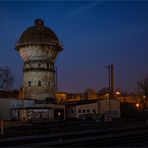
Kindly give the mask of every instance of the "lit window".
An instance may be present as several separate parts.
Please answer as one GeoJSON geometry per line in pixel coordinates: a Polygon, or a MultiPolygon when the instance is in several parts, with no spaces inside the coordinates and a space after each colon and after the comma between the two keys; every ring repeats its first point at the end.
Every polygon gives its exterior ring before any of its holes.
{"type": "Polygon", "coordinates": [[[29,87],[31,87],[31,81],[29,81],[28,84],[29,87]]]}
{"type": "Polygon", "coordinates": [[[38,86],[41,86],[41,81],[38,81],[38,86]]]}

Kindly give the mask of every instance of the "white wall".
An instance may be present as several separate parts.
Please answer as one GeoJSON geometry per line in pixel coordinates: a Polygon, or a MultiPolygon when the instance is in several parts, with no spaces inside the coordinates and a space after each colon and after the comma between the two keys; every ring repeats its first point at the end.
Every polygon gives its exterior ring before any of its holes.
{"type": "Polygon", "coordinates": [[[110,108],[109,105],[109,99],[105,99],[103,100],[99,100],[100,106],[100,113],[106,113],[111,112],[109,113],[113,115],[112,116],[116,118],[120,117],[120,101],[119,100],[111,99],[110,100],[110,108]]]}
{"type": "MultiPolygon", "coordinates": [[[[95,110],[95,113],[108,113],[109,111],[109,100],[107,99],[101,99],[103,100],[99,100],[95,103],[83,104],[81,105],[71,106],[71,108],[69,108],[68,115],[68,117],[74,117],[79,118],[80,115],[82,115],[90,113],[94,114],[93,110],[95,110]],[[70,112],[70,110],[73,110],[73,113],[70,112]],[[88,109],[91,112],[87,112],[88,109]]],[[[120,116],[120,102],[119,100],[111,99],[110,100],[110,113],[113,118],[119,118],[120,116]]]]}
{"type": "Polygon", "coordinates": [[[96,103],[92,103],[88,104],[78,105],[76,107],[76,117],[79,118],[79,116],[83,114],[94,113],[93,110],[95,110],[95,113],[98,113],[99,109],[98,108],[98,104],[96,103]],[[88,111],[89,111],[89,112],[88,113],[88,111]]]}

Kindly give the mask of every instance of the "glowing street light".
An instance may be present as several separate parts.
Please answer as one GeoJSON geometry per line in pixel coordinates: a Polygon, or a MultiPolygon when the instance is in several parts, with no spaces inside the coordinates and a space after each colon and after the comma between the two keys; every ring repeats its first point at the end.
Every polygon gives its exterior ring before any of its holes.
{"type": "Polygon", "coordinates": [[[121,94],[118,90],[116,93],[116,95],[120,95],[121,94]]]}
{"type": "Polygon", "coordinates": [[[139,108],[140,104],[138,103],[137,102],[136,107],[139,108]]]}

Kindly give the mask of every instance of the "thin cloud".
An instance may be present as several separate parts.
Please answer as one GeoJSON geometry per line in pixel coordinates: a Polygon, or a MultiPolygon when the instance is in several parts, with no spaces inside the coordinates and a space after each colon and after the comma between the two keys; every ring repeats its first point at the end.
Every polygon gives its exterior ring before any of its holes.
{"type": "Polygon", "coordinates": [[[99,4],[100,1],[97,1],[93,2],[93,3],[79,8],[63,16],[64,17],[60,20],[63,21],[64,21],[78,14],[84,12],[82,11],[86,11],[86,10],[91,8],[99,4]]]}

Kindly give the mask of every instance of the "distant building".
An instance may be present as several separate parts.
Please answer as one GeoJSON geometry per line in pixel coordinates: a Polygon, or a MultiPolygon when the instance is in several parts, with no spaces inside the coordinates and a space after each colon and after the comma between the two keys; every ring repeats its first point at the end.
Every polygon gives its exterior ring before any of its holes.
{"type": "Polygon", "coordinates": [[[64,102],[70,102],[84,100],[94,100],[98,99],[96,95],[96,93],[95,95],[93,91],[93,94],[88,93],[90,94],[89,95],[87,94],[85,93],[87,92],[83,93],[75,93],[61,92],[57,92],[56,94],[56,98],[57,98],[59,102],[63,103],[64,102]]]}
{"type": "Polygon", "coordinates": [[[65,92],[57,92],[56,94],[57,102],[62,103],[67,101],[67,93],[65,92]]]}
{"type": "Polygon", "coordinates": [[[83,97],[84,99],[84,94],[80,93],[67,93],[67,100],[66,98],[67,102],[78,101],[80,101],[83,97]]]}
{"type": "Polygon", "coordinates": [[[84,98],[89,99],[93,99],[91,100],[95,99],[93,100],[97,99],[97,95],[95,91],[93,89],[89,89],[89,88],[85,90],[84,94],[84,98]]]}

